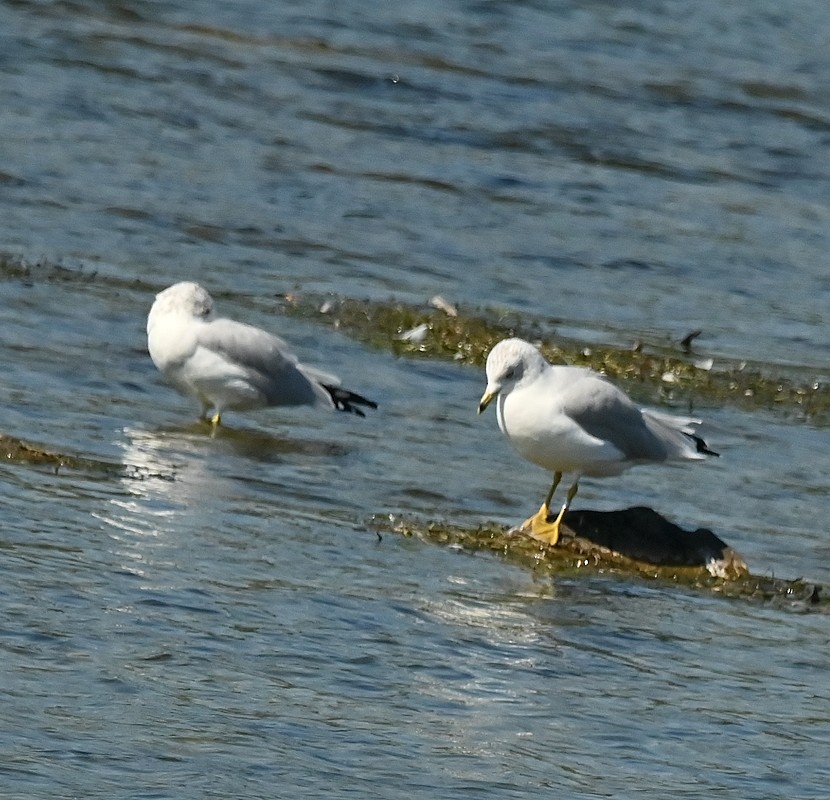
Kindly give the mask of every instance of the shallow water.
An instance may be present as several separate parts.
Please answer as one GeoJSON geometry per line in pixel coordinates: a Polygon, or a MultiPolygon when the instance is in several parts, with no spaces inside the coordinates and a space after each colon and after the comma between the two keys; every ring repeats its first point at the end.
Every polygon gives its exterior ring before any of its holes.
{"type": "MultiPolygon", "coordinates": [[[[572,797],[824,797],[830,736],[826,613],[807,613],[802,603],[735,601],[675,586],[609,576],[543,577],[524,567],[371,530],[370,515],[403,514],[464,524],[517,522],[539,505],[548,478],[510,452],[491,416],[475,418],[484,378],[479,370],[371,351],[337,331],[280,315],[275,295],[295,289],[423,301],[438,292],[458,303],[516,308],[590,341],[666,340],[701,327],[700,356],[754,359],[811,378],[828,374],[828,48],[830,11],[820,2],[730,8],[728,4],[656,2],[634,9],[603,3],[409,3],[404,6],[132,3],[0,4],[0,251],[65,263],[69,272],[0,277],[5,372],[0,388],[2,432],[93,460],[77,470],[2,464],[0,781],[7,797],[400,797],[522,797],[548,790],[572,797]],[[221,312],[282,333],[308,362],[331,368],[381,406],[369,419],[302,411],[231,416],[215,439],[193,422],[196,409],[162,383],[145,352],[144,325],[153,292],[176,279],[199,279],[217,298],[221,312]]],[[[721,459],[689,469],[645,469],[581,487],[578,504],[601,509],[648,504],[686,527],[709,526],[746,557],[754,573],[829,582],[827,516],[830,439],[825,425],[776,411],[697,407],[721,459]]],[[[657,403],[658,391],[643,386],[641,401],[657,403]]]]}

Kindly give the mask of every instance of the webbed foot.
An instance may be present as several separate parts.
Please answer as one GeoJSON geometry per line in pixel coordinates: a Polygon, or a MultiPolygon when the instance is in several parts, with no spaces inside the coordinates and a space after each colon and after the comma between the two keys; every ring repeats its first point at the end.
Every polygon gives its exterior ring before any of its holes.
{"type": "Polygon", "coordinates": [[[523,522],[519,529],[536,539],[545,542],[553,547],[558,543],[560,536],[560,528],[567,506],[563,506],[556,518],[550,522],[549,517],[549,508],[547,504],[543,504],[537,513],[523,522]]]}

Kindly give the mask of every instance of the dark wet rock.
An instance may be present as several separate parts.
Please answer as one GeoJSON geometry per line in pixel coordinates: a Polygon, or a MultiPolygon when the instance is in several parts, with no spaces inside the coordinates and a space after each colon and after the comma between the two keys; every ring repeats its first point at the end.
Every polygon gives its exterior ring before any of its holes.
{"type": "Polygon", "coordinates": [[[590,510],[568,511],[563,521],[562,538],[558,546],[586,555],[607,556],[614,554],[641,563],[660,567],[705,568],[712,576],[733,578],[748,574],[748,568],[743,558],[710,530],[703,528],[687,531],[674,524],[654,510],[646,507],[633,507],[628,509],[606,512],[590,510]]]}
{"type": "Polygon", "coordinates": [[[487,552],[542,574],[572,578],[578,575],[603,575],[676,584],[733,598],[767,603],[799,612],[830,613],[830,598],[826,598],[821,586],[803,579],[788,580],[772,576],[751,574],[743,558],[711,531],[704,529],[686,532],[649,508],[632,508],[613,512],[575,511],[565,516],[559,544],[552,546],[502,526],[486,525],[471,529],[444,522],[425,523],[392,515],[376,517],[373,525],[382,541],[381,531],[393,532],[467,553],[487,552]]]}

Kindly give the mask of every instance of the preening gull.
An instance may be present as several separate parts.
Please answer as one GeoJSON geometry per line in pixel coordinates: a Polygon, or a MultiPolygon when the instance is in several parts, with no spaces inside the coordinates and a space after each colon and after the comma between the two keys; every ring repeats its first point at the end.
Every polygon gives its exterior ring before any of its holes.
{"type": "Polygon", "coordinates": [[[175,389],[184,395],[194,396],[201,405],[201,419],[208,419],[216,426],[225,410],[247,410],[276,406],[319,405],[364,416],[361,406],[375,409],[377,404],[360,395],[340,387],[339,378],[299,363],[284,340],[261,329],[229,319],[214,317],[212,299],[204,288],[194,282],[179,282],[158,294],[149,313],[147,323],[148,349],[153,362],[175,389]]]}

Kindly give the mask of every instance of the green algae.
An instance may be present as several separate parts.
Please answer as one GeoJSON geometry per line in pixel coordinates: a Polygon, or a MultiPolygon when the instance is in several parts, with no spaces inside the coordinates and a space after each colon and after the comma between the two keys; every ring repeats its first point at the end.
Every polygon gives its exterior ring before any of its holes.
{"type": "Polygon", "coordinates": [[[677,585],[730,598],[761,602],[800,611],[814,610],[830,614],[830,598],[826,597],[820,585],[802,579],[790,580],[752,574],[735,553],[728,548],[727,557],[731,564],[723,574],[714,575],[704,566],[657,565],[635,560],[578,538],[562,541],[558,546],[551,546],[494,524],[484,524],[474,528],[466,528],[446,522],[428,522],[390,515],[374,517],[371,525],[379,534],[388,533],[417,538],[428,543],[473,554],[484,553],[533,571],[535,575],[563,578],[591,575],[622,579],[636,578],[668,585],[677,585]]]}
{"type": "Polygon", "coordinates": [[[109,463],[54,451],[35,445],[27,443],[15,437],[0,433],[0,458],[8,463],[32,465],[49,468],[57,472],[64,467],[78,470],[104,472],[113,472],[121,467],[109,463]]]}
{"type": "Polygon", "coordinates": [[[719,364],[695,358],[688,343],[672,348],[660,343],[637,343],[633,346],[592,345],[552,334],[550,321],[521,318],[514,312],[487,309],[449,313],[441,309],[393,300],[380,301],[293,294],[284,296],[282,306],[287,314],[324,321],[370,346],[404,356],[442,359],[482,367],[492,346],[505,337],[518,336],[536,342],[547,358],[554,363],[589,367],[612,378],[634,394],[654,394],[655,389],[666,404],[732,405],[747,409],[775,410],[804,421],[826,421],[830,410],[830,385],[815,374],[804,378],[804,371],[745,361],[737,362],[722,359],[719,364]]]}
{"type": "Polygon", "coordinates": [[[116,479],[125,479],[139,480],[158,479],[171,481],[176,478],[172,471],[163,472],[136,465],[117,463],[105,460],[61,452],[27,442],[10,435],[0,433],[0,460],[12,465],[38,468],[50,471],[57,475],[65,470],[83,473],[88,476],[103,480],[116,479]]]}
{"type": "Polygon", "coordinates": [[[378,529],[418,538],[442,546],[472,552],[488,552],[541,573],[553,575],[574,575],[588,572],[612,574],[638,575],[642,577],[691,585],[710,585],[714,582],[733,581],[745,577],[749,572],[741,562],[723,578],[716,578],[703,566],[659,565],[633,559],[582,539],[569,537],[563,531],[563,537],[559,544],[552,546],[505,527],[486,523],[474,528],[466,528],[447,522],[421,522],[400,517],[376,518],[374,522],[378,529]]]}

